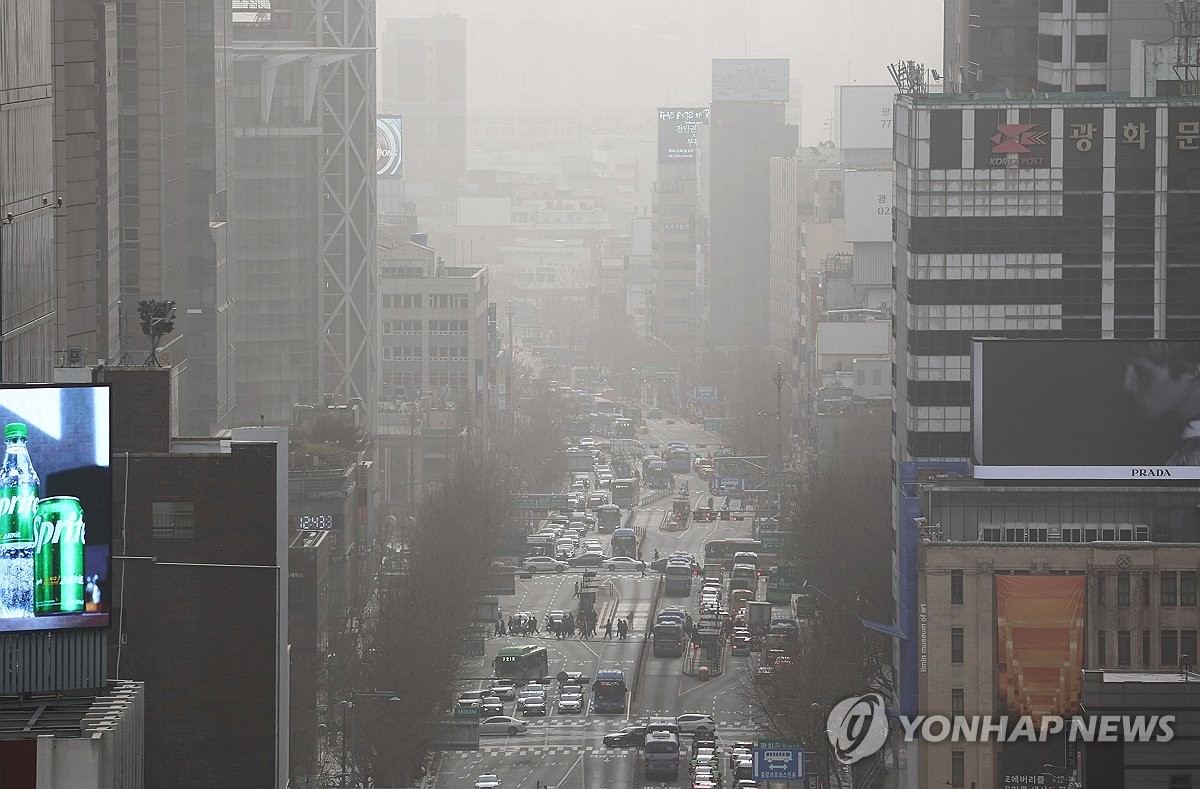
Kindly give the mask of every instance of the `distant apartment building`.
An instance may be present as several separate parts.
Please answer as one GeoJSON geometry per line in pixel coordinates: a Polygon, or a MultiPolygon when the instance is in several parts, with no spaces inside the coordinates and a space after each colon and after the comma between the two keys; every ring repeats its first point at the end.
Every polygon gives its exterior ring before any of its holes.
{"type": "Polygon", "coordinates": [[[387,18],[381,19],[378,97],[380,114],[401,116],[405,172],[402,180],[388,178],[380,187],[381,206],[401,198],[414,204],[421,227],[435,229],[454,224],[455,201],[459,185],[465,180],[467,148],[466,113],[466,19],[448,13],[422,18],[387,18]]]}
{"type": "Polygon", "coordinates": [[[1189,287],[1200,233],[1191,221],[1199,209],[1191,173],[1200,163],[1200,136],[1188,133],[1200,119],[1200,100],[1191,98],[1145,98],[1089,93],[1016,100],[998,96],[949,95],[899,98],[897,108],[895,228],[895,439],[900,460],[967,458],[970,442],[970,338],[1187,338],[1200,336],[1200,301],[1189,287]]]}
{"type": "Polygon", "coordinates": [[[950,0],[946,5],[944,44],[945,80],[948,92],[991,92],[1008,90],[1014,93],[1092,91],[1125,91],[1130,89],[1130,45],[1132,40],[1162,41],[1170,36],[1173,29],[1164,4],[1150,0],[1042,0],[1038,3],[1003,0],[950,0]]]}
{"type": "Polygon", "coordinates": [[[326,393],[343,402],[359,399],[371,410],[377,399],[375,264],[376,200],[374,171],[376,142],[374,0],[340,0],[331,5],[295,4],[265,8],[249,2],[234,10],[233,99],[230,116],[234,145],[234,230],[235,286],[240,307],[235,336],[237,407],[234,424],[289,420],[293,404],[322,404],[326,393]]]}
{"type": "Polygon", "coordinates": [[[50,381],[55,347],[55,248],[54,115],[51,4],[32,0],[18,0],[5,4],[0,12],[4,56],[0,61],[0,157],[0,279],[4,284],[4,298],[0,313],[0,380],[16,382],[50,381]]]}
{"type": "Polygon", "coordinates": [[[56,207],[56,365],[91,365],[103,360],[117,361],[120,353],[119,288],[119,201],[117,89],[117,5],[116,1],[69,0],[53,4],[55,130],[55,190],[63,205],[56,207]]]}

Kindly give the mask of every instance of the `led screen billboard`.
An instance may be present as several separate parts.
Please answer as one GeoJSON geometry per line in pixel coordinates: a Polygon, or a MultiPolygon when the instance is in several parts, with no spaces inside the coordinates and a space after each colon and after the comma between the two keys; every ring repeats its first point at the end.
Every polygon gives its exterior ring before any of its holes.
{"type": "Polygon", "coordinates": [[[972,342],[972,462],[976,479],[1135,480],[1200,479],[1200,341],[1080,340],[988,340],[972,342]]]}
{"type": "Polygon", "coordinates": [[[377,119],[377,175],[381,177],[403,178],[402,138],[402,118],[398,116],[378,115],[377,119]]]}
{"type": "Polygon", "coordinates": [[[0,417],[4,426],[5,452],[0,470],[0,632],[97,627],[108,626],[112,592],[110,581],[112,486],[110,462],[110,391],[106,385],[0,385],[0,417]]]}
{"type": "Polygon", "coordinates": [[[698,108],[659,108],[658,130],[659,162],[694,160],[698,143],[699,128],[709,122],[710,110],[706,107],[698,108]]]}
{"type": "Polygon", "coordinates": [[[790,61],[786,59],[713,59],[712,101],[725,101],[788,102],[790,90],[789,75],[790,61]]]}

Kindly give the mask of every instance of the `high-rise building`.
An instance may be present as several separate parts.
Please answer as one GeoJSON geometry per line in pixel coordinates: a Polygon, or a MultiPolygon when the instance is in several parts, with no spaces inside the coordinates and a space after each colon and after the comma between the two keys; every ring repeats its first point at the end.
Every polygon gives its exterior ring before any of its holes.
{"type": "Polygon", "coordinates": [[[396,191],[402,190],[400,199],[414,203],[422,225],[431,229],[453,224],[457,187],[465,180],[467,143],[466,102],[466,20],[446,13],[424,18],[387,19],[381,35],[379,82],[379,108],[381,114],[398,115],[402,118],[405,167],[403,180],[388,179],[380,183],[380,205],[390,213],[388,206],[397,200],[396,191]]]}
{"type": "Polygon", "coordinates": [[[1171,23],[1163,4],[1152,0],[1042,0],[1038,3],[1006,0],[949,0],[946,5],[944,61],[947,89],[959,91],[1067,92],[1076,91],[1127,91],[1130,85],[1130,43],[1136,39],[1159,41],[1171,36],[1171,23]]]}
{"type": "Polygon", "coordinates": [[[370,412],[376,399],[375,316],[375,48],[373,0],[340,0],[332,5],[246,4],[234,9],[234,83],[237,96],[231,109],[235,157],[234,223],[235,297],[241,307],[235,329],[237,406],[234,423],[290,419],[292,404],[322,402],[326,394],[347,402],[360,397],[370,412]]]}
{"type": "Polygon", "coordinates": [[[15,0],[0,7],[0,111],[0,233],[0,282],[4,282],[0,315],[0,381],[50,381],[55,348],[55,192],[53,160],[54,121],[51,4],[32,0],[15,0]]]}
{"type": "Polygon", "coordinates": [[[108,358],[115,362],[120,353],[119,296],[119,217],[116,14],[116,0],[65,0],[53,4],[55,133],[54,138],[55,190],[62,203],[56,210],[56,364],[89,365],[108,358]]]}
{"type": "Polygon", "coordinates": [[[769,341],[769,311],[763,308],[769,301],[770,275],[770,158],[794,155],[798,144],[798,128],[784,123],[788,93],[788,62],[784,60],[717,60],[713,62],[714,88],[708,132],[708,150],[704,150],[702,211],[706,218],[708,255],[704,274],[707,326],[705,340],[710,347],[766,347],[769,341]]]}
{"type": "Polygon", "coordinates": [[[230,6],[215,2],[182,3],[145,0],[117,0],[117,32],[120,217],[118,336],[121,354],[116,363],[142,357],[146,341],[141,336],[138,307],[141,300],[175,301],[175,330],[165,338],[158,359],[179,369],[180,429],[185,434],[207,435],[228,423],[233,381],[229,373],[230,327],[234,303],[228,291],[227,155],[226,94],[230,55],[226,45],[231,18],[230,6]]]}
{"type": "Polygon", "coordinates": [[[897,107],[895,234],[895,438],[899,461],[967,458],[970,441],[970,338],[976,336],[1019,338],[1188,338],[1200,336],[1200,295],[1194,287],[1194,254],[1200,239],[1194,218],[1200,205],[1194,173],[1200,165],[1200,100],[1076,94],[1031,100],[951,95],[900,98],[897,107]]]}

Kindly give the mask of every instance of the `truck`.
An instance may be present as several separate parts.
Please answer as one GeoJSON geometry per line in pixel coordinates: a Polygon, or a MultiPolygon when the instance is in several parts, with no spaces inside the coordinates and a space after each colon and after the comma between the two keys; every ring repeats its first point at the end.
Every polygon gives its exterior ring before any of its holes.
{"type": "Polygon", "coordinates": [[[766,634],[769,630],[772,617],[772,612],[773,608],[771,603],[764,601],[756,601],[752,600],[747,602],[747,619],[749,628],[753,634],[766,634]]]}

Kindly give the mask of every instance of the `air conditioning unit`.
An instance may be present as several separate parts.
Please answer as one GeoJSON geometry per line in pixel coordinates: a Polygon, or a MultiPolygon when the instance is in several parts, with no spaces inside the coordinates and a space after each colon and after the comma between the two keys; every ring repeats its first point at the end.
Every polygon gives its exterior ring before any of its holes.
{"type": "Polygon", "coordinates": [[[80,367],[83,363],[84,355],[82,347],[76,346],[71,346],[66,349],[66,366],[71,367],[80,367]]]}

